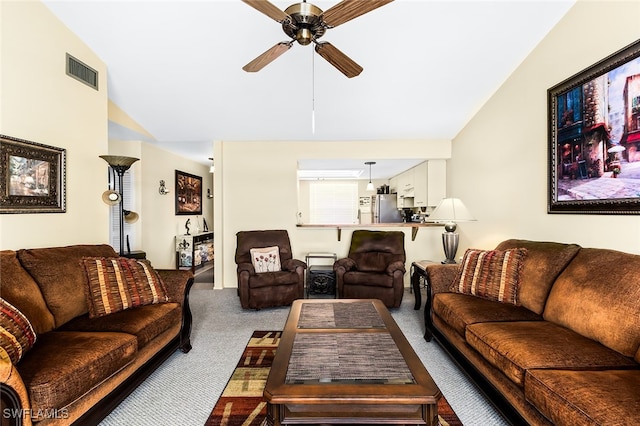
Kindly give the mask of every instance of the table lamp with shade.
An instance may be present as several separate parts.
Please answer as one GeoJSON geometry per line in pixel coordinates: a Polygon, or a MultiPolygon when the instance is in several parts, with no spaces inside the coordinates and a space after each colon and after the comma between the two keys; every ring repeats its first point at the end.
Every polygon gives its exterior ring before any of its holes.
{"type": "Polygon", "coordinates": [[[476,221],[459,198],[444,198],[429,216],[430,221],[445,223],[445,231],[442,235],[443,246],[446,258],[442,263],[445,264],[456,264],[455,258],[458,247],[459,239],[459,234],[455,233],[457,226],[456,222],[467,221],[476,221]]]}

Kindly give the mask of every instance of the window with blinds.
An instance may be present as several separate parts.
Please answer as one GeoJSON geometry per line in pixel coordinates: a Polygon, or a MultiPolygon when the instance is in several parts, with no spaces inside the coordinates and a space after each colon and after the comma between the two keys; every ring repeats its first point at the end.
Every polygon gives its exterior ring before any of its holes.
{"type": "Polygon", "coordinates": [[[317,224],[348,224],[357,223],[358,217],[358,186],[357,182],[343,182],[319,181],[310,183],[309,187],[310,191],[310,223],[317,224]]]}

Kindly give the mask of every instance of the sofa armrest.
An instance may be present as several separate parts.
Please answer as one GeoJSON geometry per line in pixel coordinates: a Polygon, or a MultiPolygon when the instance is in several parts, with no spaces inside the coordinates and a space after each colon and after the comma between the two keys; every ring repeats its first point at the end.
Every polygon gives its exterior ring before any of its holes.
{"type": "Polygon", "coordinates": [[[342,269],[341,273],[355,269],[356,269],[357,266],[356,261],[350,258],[343,258],[336,261],[333,266],[333,270],[337,272],[341,267],[342,269]]]}
{"type": "Polygon", "coordinates": [[[167,290],[170,301],[180,303],[182,308],[182,321],[180,333],[180,343],[179,347],[182,352],[186,353],[191,351],[190,336],[192,325],[192,315],[189,303],[189,294],[194,281],[194,277],[190,270],[157,270],[164,283],[167,290]]]}
{"type": "Polygon", "coordinates": [[[389,275],[393,275],[396,271],[400,271],[404,275],[406,272],[406,270],[404,262],[400,261],[395,261],[388,265],[386,269],[386,273],[389,275]]]}
{"type": "Polygon", "coordinates": [[[11,361],[7,359],[0,359],[0,377],[2,408],[2,424],[19,425],[23,425],[28,426],[32,425],[30,407],[30,403],[27,390],[17,370],[11,361]]]}
{"type": "Polygon", "coordinates": [[[298,259],[290,259],[283,261],[281,265],[282,269],[282,270],[291,271],[293,272],[297,270],[297,268],[302,268],[303,270],[307,268],[307,267],[306,263],[298,259]]]}
{"type": "Polygon", "coordinates": [[[255,275],[256,274],[254,266],[250,263],[246,262],[247,263],[239,263],[237,266],[237,273],[238,275],[242,273],[243,272],[248,272],[250,276],[251,275],[255,275]]]}
{"type": "Polygon", "coordinates": [[[190,270],[178,270],[158,269],[157,271],[164,283],[168,294],[169,300],[172,302],[177,302],[182,304],[184,300],[186,287],[189,279],[194,277],[190,270]]]}
{"type": "Polygon", "coordinates": [[[431,293],[435,294],[443,292],[449,292],[451,285],[456,277],[460,266],[456,264],[431,264],[426,267],[426,272],[431,288],[431,293]]]}

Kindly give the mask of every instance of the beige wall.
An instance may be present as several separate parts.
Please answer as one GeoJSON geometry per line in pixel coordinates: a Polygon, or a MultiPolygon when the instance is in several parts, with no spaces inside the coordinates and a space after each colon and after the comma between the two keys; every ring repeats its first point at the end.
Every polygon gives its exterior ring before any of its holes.
{"type": "MultiPolygon", "coordinates": [[[[1,61],[0,120],[0,133],[6,135],[67,149],[67,213],[0,215],[0,249],[56,246],[81,243],[108,243],[109,208],[100,199],[107,186],[107,163],[97,156],[105,154],[118,154],[141,158],[135,164],[137,200],[134,206],[125,202],[125,207],[138,212],[141,219],[136,223],[138,239],[132,243],[132,249],[144,249],[154,265],[161,268],[175,268],[174,240],[176,233],[184,233],[184,224],[189,216],[175,216],[174,191],[176,169],[203,177],[204,195],[207,188],[213,188],[213,178],[207,167],[139,141],[108,141],[109,102],[107,96],[107,70],[105,64],[40,2],[1,2],[0,7],[0,57],[1,61]],[[67,52],[99,71],[99,92],[65,75],[65,56],[67,52]],[[158,193],[159,179],[164,179],[171,194],[162,196],[158,193]]],[[[211,229],[213,222],[213,200],[204,198],[203,213],[211,229]]],[[[134,122],[125,122],[136,131],[140,131],[134,122]]],[[[112,114],[119,111],[115,105],[111,105],[112,114]]],[[[123,123],[121,112],[117,117],[123,123]]],[[[194,215],[190,222],[198,221],[194,215]]]]}
{"type": "Polygon", "coordinates": [[[204,217],[211,231],[213,231],[213,200],[206,197],[208,187],[213,191],[213,175],[209,173],[209,167],[171,153],[146,142],[132,141],[109,140],[109,153],[113,155],[124,155],[139,158],[138,162],[134,163],[136,200],[134,206],[125,199],[125,207],[140,213],[140,219],[135,223],[137,239],[131,244],[131,250],[142,250],[146,252],[146,256],[156,268],[175,269],[175,235],[186,233],[185,222],[190,218],[190,233],[195,234],[198,224],[202,230],[204,217]],[[175,215],[175,169],[203,177],[203,215],[175,215]],[[171,193],[164,195],[159,194],[159,180],[164,180],[166,188],[171,193]]]}
{"type": "Polygon", "coordinates": [[[209,167],[175,155],[147,143],[142,143],[142,159],[141,192],[142,210],[144,214],[142,246],[155,267],[162,268],[175,268],[175,235],[186,233],[185,222],[190,218],[190,233],[194,235],[198,223],[201,229],[203,225],[202,219],[204,217],[211,231],[213,231],[213,199],[207,199],[207,187],[213,192],[213,175],[209,173],[209,167]],[[175,216],[175,169],[203,177],[203,215],[197,216],[185,215],[175,216]],[[159,180],[164,180],[167,188],[171,192],[167,195],[159,195],[159,180]]]}
{"type": "Polygon", "coordinates": [[[479,221],[460,225],[461,242],[459,254],[467,247],[491,248],[503,239],[512,237],[577,243],[589,247],[604,247],[640,254],[640,218],[636,216],[552,215],[546,214],[547,202],[547,89],[581,71],[639,38],[640,1],[579,1],[521,65],[453,141],[453,154],[448,169],[449,195],[461,198],[479,221]]]}
{"type": "MultiPolygon", "coordinates": [[[[216,142],[214,156],[216,163],[215,200],[215,284],[217,288],[237,286],[236,268],[234,257],[236,246],[236,233],[242,230],[285,229],[289,232],[294,256],[303,260],[306,253],[320,251],[336,252],[339,257],[347,255],[352,229],[343,229],[341,241],[337,240],[337,229],[313,229],[296,227],[296,214],[298,210],[297,191],[297,160],[302,159],[352,158],[366,161],[371,158],[401,159],[405,158],[446,159],[450,157],[451,143],[445,140],[432,141],[397,141],[307,142],[216,142]]],[[[415,260],[430,258],[443,258],[440,236],[442,228],[421,228],[415,240],[411,241],[411,228],[404,228],[408,265],[415,260]]]]}
{"type": "Polygon", "coordinates": [[[9,249],[63,245],[78,243],[102,243],[108,240],[108,213],[100,199],[105,186],[108,165],[97,156],[107,153],[107,89],[106,66],[89,48],[65,27],[42,3],[33,1],[23,2],[0,1],[0,61],[1,65],[0,96],[0,133],[10,136],[67,149],[66,181],[67,198],[67,212],[51,214],[0,214],[0,248],[9,249]],[[99,92],[65,75],[65,56],[67,52],[99,71],[99,92]]]}

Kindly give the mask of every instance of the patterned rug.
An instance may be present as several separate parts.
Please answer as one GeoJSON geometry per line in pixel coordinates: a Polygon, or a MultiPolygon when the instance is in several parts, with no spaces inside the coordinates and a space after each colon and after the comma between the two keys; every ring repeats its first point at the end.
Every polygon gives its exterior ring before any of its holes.
{"type": "MultiPolygon", "coordinates": [[[[262,396],[267,377],[280,339],[281,331],[254,331],[252,336],[237,366],[208,419],[204,426],[258,426],[262,424],[266,416],[266,404],[262,396]]],[[[441,426],[461,426],[462,424],[444,397],[438,401],[438,410],[441,426]]]]}

